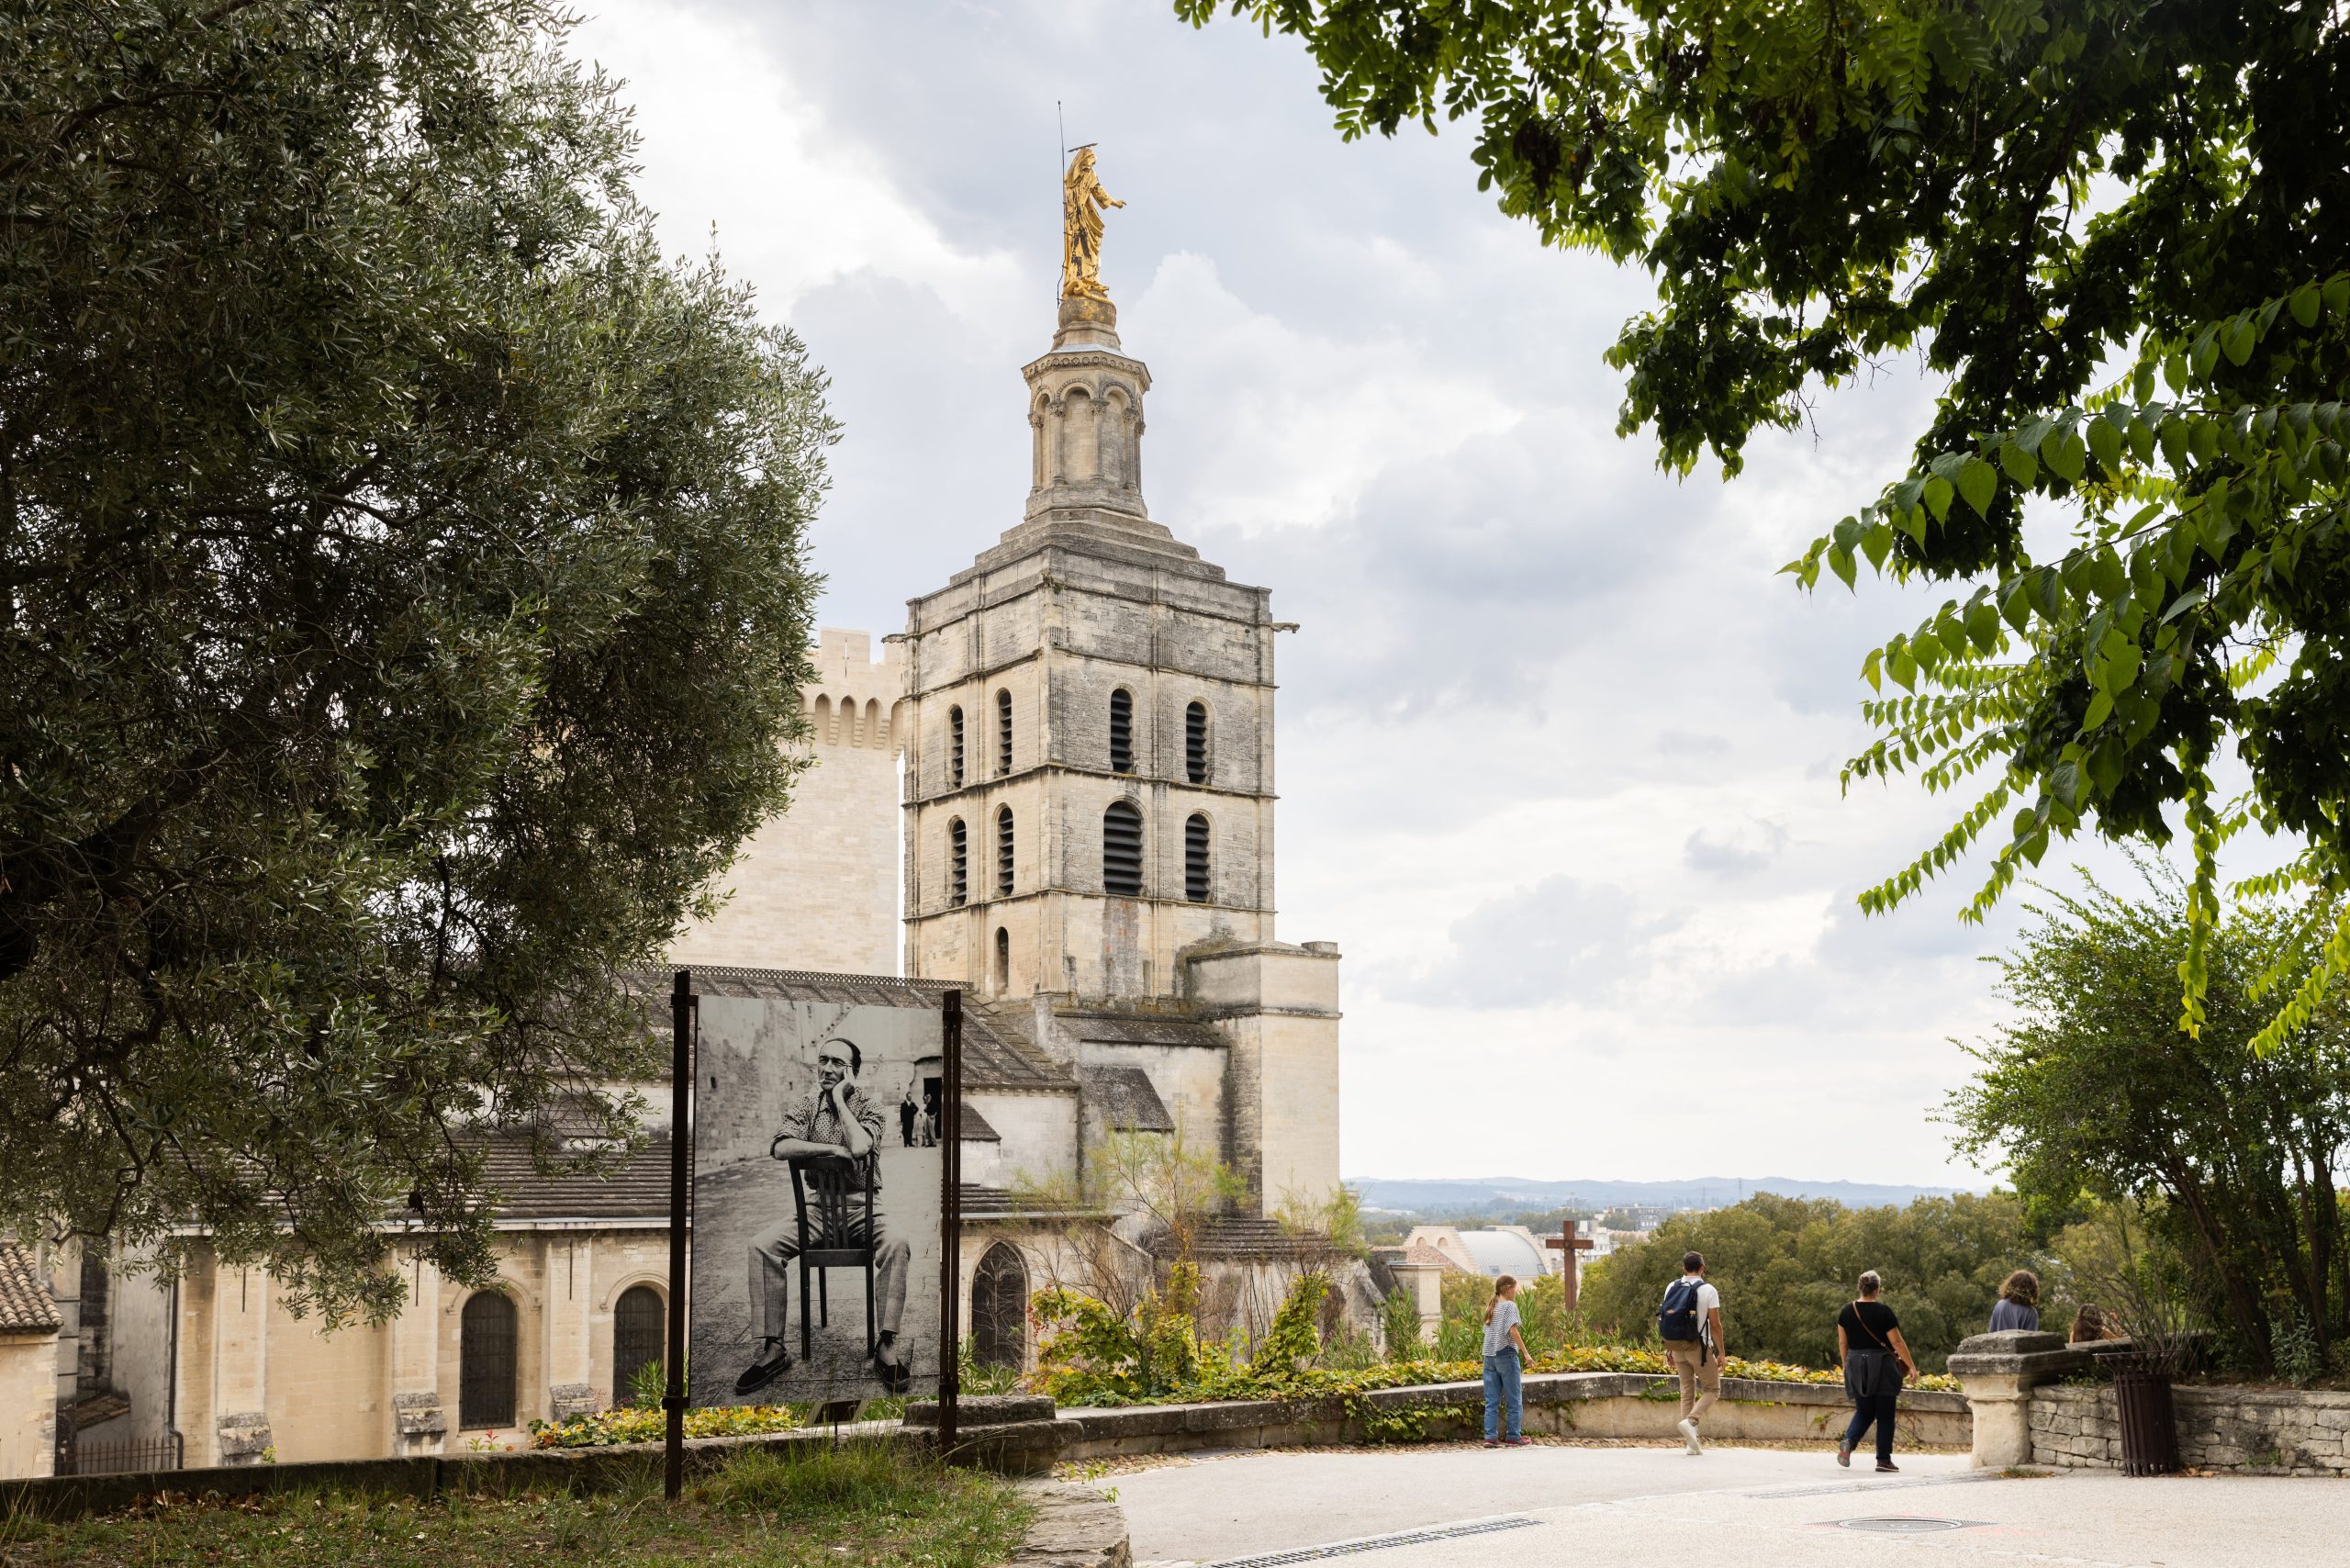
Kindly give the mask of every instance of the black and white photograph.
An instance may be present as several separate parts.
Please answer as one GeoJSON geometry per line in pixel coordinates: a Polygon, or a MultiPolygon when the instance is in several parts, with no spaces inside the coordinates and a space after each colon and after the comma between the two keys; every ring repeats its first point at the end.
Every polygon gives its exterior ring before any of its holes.
{"type": "Polygon", "coordinates": [[[691,1398],[697,1406],[848,1400],[934,1391],[938,1372],[941,1151],[938,1139],[945,1071],[938,997],[912,988],[876,986],[854,1001],[801,996],[701,996],[699,1012],[690,1359],[691,1398]]]}

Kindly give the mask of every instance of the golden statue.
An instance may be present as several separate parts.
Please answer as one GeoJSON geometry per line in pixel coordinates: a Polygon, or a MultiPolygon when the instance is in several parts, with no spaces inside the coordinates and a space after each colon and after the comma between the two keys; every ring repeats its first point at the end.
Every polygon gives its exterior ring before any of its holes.
{"type": "Polygon", "coordinates": [[[1123,201],[1109,196],[1096,177],[1094,152],[1091,145],[1076,150],[1064,178],[1064,251],[1062,298],[1108,299],[1107,291],[1099,277],[1100,247],[1104,230],[1103,209],[1124,207],[1123,201]]]}

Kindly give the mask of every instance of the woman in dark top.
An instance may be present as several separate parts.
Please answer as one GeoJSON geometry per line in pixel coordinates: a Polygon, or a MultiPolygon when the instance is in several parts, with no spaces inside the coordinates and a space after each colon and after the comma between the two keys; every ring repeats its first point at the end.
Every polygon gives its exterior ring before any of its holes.
{"type": "Polygon", "coordinates": [[[1838,1463],[1849,1466],[1852,1453],[1872,1425],[1875,1426],[1876,1470],[1886,1473],[1898,1471],[1892,1459],[1896,1403],[1905,1377],[1917,1375],[1917,1369],[1901,1333],[1897,1315],[1877,1299],[1882,1281],[1874,1270],[1859,1276],[1858,1299],[1843,1307],[1837,1320],[1839,1353],[1843,1364],[1846,1391],[1854,1403],[1855,1414],[1838,1448],[1838,1463]]]}

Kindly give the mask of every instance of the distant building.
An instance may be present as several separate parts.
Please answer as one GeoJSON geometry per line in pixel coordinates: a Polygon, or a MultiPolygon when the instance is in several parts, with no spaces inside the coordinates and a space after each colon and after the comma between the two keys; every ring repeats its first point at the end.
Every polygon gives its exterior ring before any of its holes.
{"type": "Polygon", "coordinates": [[[1416,1225],[1405,1239],[1404,1247],[1427,1246],[1460,1271],[1494,1279],[1505,1273],[1525,1281],[1560,1272],[1559,1254],[1544,1247],[1543,1238],[1523,1226],[1503,1226],[1469,1229],[1443,1225],[1416,1225]]]}

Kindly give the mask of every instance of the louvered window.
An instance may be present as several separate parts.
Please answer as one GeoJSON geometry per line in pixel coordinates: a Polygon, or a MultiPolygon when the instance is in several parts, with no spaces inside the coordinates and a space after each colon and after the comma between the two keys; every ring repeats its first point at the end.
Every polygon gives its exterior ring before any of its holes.
{"type": "Polygon", "coordinates": [[[958,705],[950,709],[949,719],[950,739],[950,788],[960,788],[965,780],[965,725],[963,711],[958,705]]]}
{"type": "Polygon", "coordinates": [[[1121,801],[1110,804],[1103,816],[1103,878],[1105,891],[1115,896],[1140,896],[1143,890],[1143,823],[1140,812],[1130,802],[1121,801]]]}
{"type": "Polygon", "coordinates": [[[1187,900],[1195,902],[1207,902],[1210,896],[1210,824],[1204,814],[1193,814],[1187,820],[1185,834],[1185,884],[1187,900]]]}
{"type": "Polygon", "coordinates": [[[997,695],[997,707],[999,739],[997,767],[998,776],[1009,775],[1013,766],[1013,699],[1008,689],[1000,689],[997,695]]]}
{"type": "Polygon", "coordinates": [[[950,821],[948,828],[949,870],[949,902],[959,907],[968,902],[968,867],[967,829],[963,821],[958,818],[950,821]]]}
{"type": "Polygon", "coordinates": [[[1013,810],[1007,806],[1000,809],[996,816],[997,833],[997,863],[996,893],[998,897],[1009,897],[1013,890],[1014,872],[1014,821],[1013,810]]]}
{"type": "Polygon", "coordinates": [[[1109,752],[1111,771],[1128,775],[1134,771],[1133,745],[1133,704],[1130,693],[1122,689],[1113,691],[1110,700],[1109,752]]]}
{"type": "Polygon", "coordinates": [[[1207,711],[1202,702],[1190,703],[1186,711],[1186,765],[1188,780],[1194,784],[1203,784],[1208,781],[1208,734],[1207,711]]]}
{"type": "Polygon", "coordinates": [[[483,1291],[468,1298],[462,1311],[460,1347],[460,1428],[466,1429],[492,1428],[514,1425],[516,1406],[518,1327],[514,1303],[495,1291],[483,1291]]]}
{"type": "MultiPolygon", "coordinates": [[[[612,1400],[615,1406],[630,1404],[640,1372],[648,1366],[658,1370],[663,1366],[666,1332],[666,1308],[660,1294],[649,1285],[638,1284],[622,1293],[614,1306],[612,1400]]],[[[639,1402],[649,1406],[657,1405],[657,1399],[639,1402]]]]}

